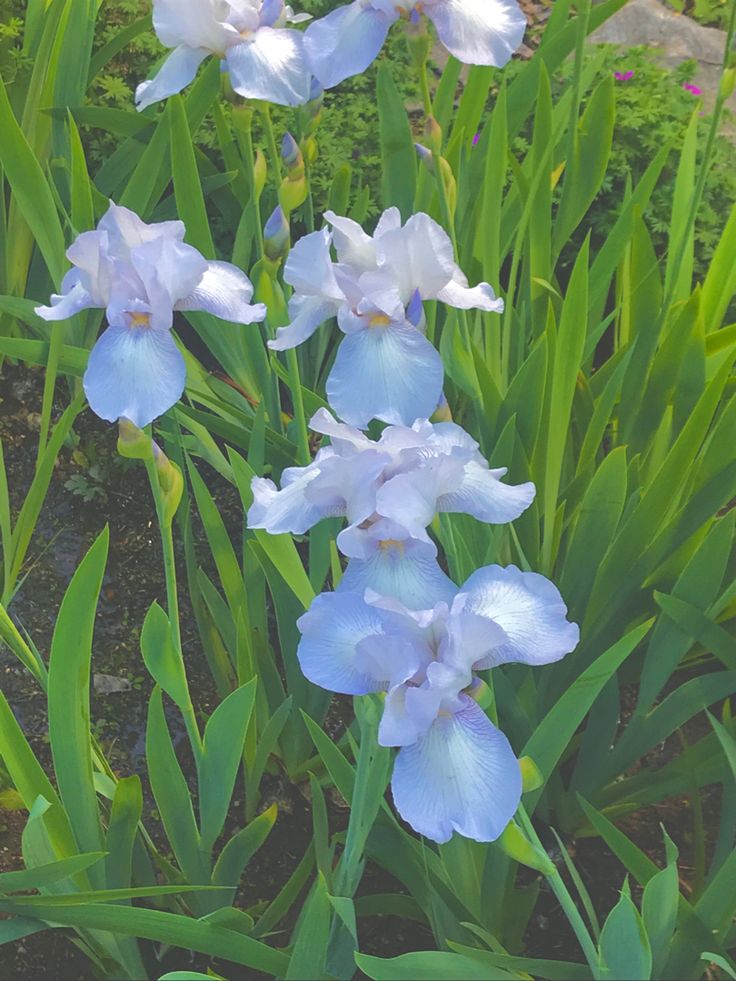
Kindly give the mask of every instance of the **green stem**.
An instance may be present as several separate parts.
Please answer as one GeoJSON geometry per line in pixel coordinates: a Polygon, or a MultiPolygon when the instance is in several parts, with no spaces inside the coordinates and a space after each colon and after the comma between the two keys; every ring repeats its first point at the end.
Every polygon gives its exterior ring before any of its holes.
{"type": "Polygon", "coordinates": [[[252,114],[246,124],[238,129],[243,145],[242,150],[249,186],[251,202],[254,214],[254,220],[259,259],[263,257],[264,251],[264,244],[263,225],[261,217],[260,202],[256,186],[255,160],[252,136],[252,114]]]}
{"type": "MultiPolygon", "coordinates": [[[[145,462],[156,509],[162,546],[167,598],[167,611],[172,633],[172,638],[176,652],[181,661],[186,676],[181,635],[176,567],[172,523],[164,519],[164,504],[158,476],[153,458],[145,462]]],[[[180,707],[195,758],[198,762],[202,749],[202,741],[193,705],[189,697],[187,705],[180,707]]]]}
{"type": "Polygon", "coordinates": [[[428,117],[432,114],[432,101],[429,83],[427,64],[425,59],[419,66],[419,82],[425,116],[428,117]]]}
{"type": "Polygon", "coordinates": [[[276,142],[270,110],[270,106],[266,103],[262,103],[260,107],[267,139],[277,186],[281,183],[283,176],[281,165],[281,156],[276,142]]]}
{"type": "Polygon", "coordinates": [[[309,436],[304,403],[297,352],[294,348],[287,350],[287,364],[289,372],[294,414],[297,426],[300,463],[307,466],[311,461],[311,454],[309,440],[309,436]]]}
{"type": "Polygon", "coordinates": [[[311,182],[311,166],[305,155],[304,157],[305,171],[305,175],[307,186],[307,196],[304,209],[304,218],[307,232],[311,233],[315,231],[315,223],[314,206],[311,182]]]}
{"type": "Polygon", "coordinates": [[[63,329],[61,324],[51,324],[49,351],[44,382],[43,397],[40,430],[36,466],[39,466],[45,450],[49,434],[57,374],[63,345],[63,329]]]}
{"type": "MultiPolygon", "coordinates": [[[[598,955],[597,950],[583,919],[558,870],[555,868],[553,872],[546,873],[547,880],[562,909],[566,915],[575,934],[594,977],[598,975],[598,955]]],[[[518,814],[522,827],[533,844],[543,852],[544,848],[523,805],[521,805],[518,814]]]]}

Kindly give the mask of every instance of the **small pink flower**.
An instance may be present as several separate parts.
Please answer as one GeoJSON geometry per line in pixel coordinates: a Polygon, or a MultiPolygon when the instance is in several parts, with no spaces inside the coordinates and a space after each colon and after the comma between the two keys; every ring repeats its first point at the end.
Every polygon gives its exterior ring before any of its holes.
{"type": "Polygon", "coordinates": [[[697,86],[693,84],[689,83],[683,83],[682,87],[687,91],[696,96],[702,96],[702,90],[697,86]]]}
{"type": "Polygon", "coordinates": [[[635,72],[633,70],[629,70],[625,72],[621,72],[615,71],[614,76],[617,81],[623,82],[628,81],[634,77],[635,72]]]}

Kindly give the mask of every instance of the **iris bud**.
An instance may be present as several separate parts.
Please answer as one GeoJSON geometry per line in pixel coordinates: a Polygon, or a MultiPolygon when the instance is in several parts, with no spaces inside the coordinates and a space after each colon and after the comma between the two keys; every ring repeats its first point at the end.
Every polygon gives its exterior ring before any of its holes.
{"type": "Polygon", "coordinates": [[[290,226],[286,216],[285,211],[282,207],[277,207],[268,220],[264,228],[264,251],[269,260],[276,261],[282,259],[289,253],[290,245],[290,226]]]}
{"type": "Polygon", "coordinates": [[[290,173],[296,169],[303,168],[303,158],[299,147],[291,133],[287,132],[284,136],[282,142],[281,151],[282,159],[287,169],[290,173]]]}
{"type": "Polygon", "coordinates": [[[254,166],[255,188],[256,197],[260,198],[267,182],[268,174],[268,168],[266,158],[262,151],[258,148],[255,153],[254,166]]]}
{"type": "Polygon", "coordinates": [[[182,498],[184,486],[183,476],[179,467],[169,459],[156,443],[152,442],[154,462],[162,497],[162,507],[161,522],[167,527],[171,525],[182,498]]]}
{"type": "Polygon", "coordinates": [[[117,446],[118,453],[123,457],[130,459],[151,460],[153,453],[153,441],[145,432],[125,417],[118,419],[119,436],[117,446]]]}

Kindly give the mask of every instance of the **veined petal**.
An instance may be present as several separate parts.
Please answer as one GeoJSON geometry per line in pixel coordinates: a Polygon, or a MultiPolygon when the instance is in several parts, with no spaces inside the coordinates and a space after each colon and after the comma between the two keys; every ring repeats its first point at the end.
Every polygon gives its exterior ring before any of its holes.
{"type": "Polygon", "coordinates": [[[500,664],[514,662],[541,665],[559,660],[576,648],[579,641],[579,627],[566,619],[567,608],[555,585],[540,574],[522,572],[515,566],[502,567],[493,565],[475,571],[461,588],[456,601],[458,607],[492,620],[503,628],[506,638],[504,643],[488,654],[480,667],[490,667],[500,664]]]}
{"type": "Polygon", "coordinates": [[[339,451],[349,449],[359,451],[376,448],[377,444],[372,441],[360,430],[337,421],[326,408],[320,408],[309,421],[309,428],[314,432],[329,436],[332,444],[339,451]]]}
{"type": "Polygon", "coordinates": [[[506,473],[505,469],[491,470],[472,459],[463,466],[460,485],[454,491],[439,495],[436,502],[436,510],[454,513],[465,513],[487,523],[502,524],[515,520],[530,506],[534,499],[536,491],[535,485],[530,482],[519,485],[511,485],[503,483],[500,478],[506,473]]]}
{"type": "Polygon", "coordinates": [[[137,87],[135,95],[136,108],[141,111],[152,105],[180,92],[192,82],[202,61],[211,53],[204,48],[181,45],[175,48],[163,64],[157,75],[151,80],[145,81],[137,87]]]}
{"type": "MultiPolygon", "coordinates": [[[[161,238],[165,238],[183,243],[186,231],[184,223],[178,220],[147,224],[133,211],[123,206],[117,205],[111,201],[107,211],[100,221],[96,233],[85,233],[79,237],[67,254],[74,263],[83,267],[78,254],[72,256],[71,252],[80,248],[83,238],[88,235],[105,233],[110,252],[116,257],[127,260],[132,249],[161,238]]],[[[84,250],[89,256],[90,250],[84,250]]]]}
{"type": "Polygon", "coordinates": [[[365,672],[373,667],[373,662],[367,658],[363,665],[359,664],[358,647],[363,638],[384,634],[384,613],[367,604],[361,595],[347,592],[321,594],[316,597],[309,609],[296,623],[302,635],[297,654],[303,673],[313,683],[328,690],[344,694],[360,695],[381,690],[388,679],[376,678],[365,672]]]}
{"type": "Polygon", "coordinates": [[[345,296],[337,283],[330,251],[333,236],[327,227],[304,236],[292,248],[284,267],[284,280],[300,294],[342,302],[345,296]]]}
{"type": "Polygon", "coordinates": [[[389,539],[382,547],[377,547],[364,558],[351,558],[340,583],[338,591],[347,590],[363,594],[369,589],[382,596],[392,596],[409,609],[422,610],[433,607],[440,602],[451,603],[457,592],[457,587],[442,570],[437,561],[435,547],[431,544],[409,540],[403,542],[389,539]]]}
{"type": "Polygon", "coordinates": [[[84,378],[84,389],[91,408],[101,418],[112,423],[124,416],[141,429],[170,409],[182,395],[186,379],[186,368],[184,359],[168,330],[111,326],[101,336],[92,350],[84,378]]]}
{"type": "Polygon", "coordinates": [[[235,30],[224,23],[227,12],[220,0],[187,0],[183,3],[179,0],[154,0],[153,8],[153,23],[157,36],[166,47],[175,47],[180,44],[205,48],[210,52],[222,54],[229,40],[237,35],[235,30]]]}
{"type": "Polygon", "coordinates": [[[468,838],[483,842],[497,840],[513,816],[521,800],[522,782],[518,762],[506,737],[494,727],[476,703],[464,695],[464,710],[453,715],[441,715],[416,744],[402,748],[396,758],[391,786],[395,805],[401,817],[419,833],[436,842],[447,842],[455,831],[468,838]]]}
{"type": "Polygon", "coordinates": [[[365,4],[362,0],[354,0],[354,2],[338,8],[310,25],[304,35],[305,50],[310,69],[324,88],[334,87],[347,78],[361,73],[366,70],[379,53],[386,39],[390,25],[397,19],[398,15],[390,16],[365,4]]]}
{"type": "Polygon", "coordinates": [[[208,269],[208,263],[196,249],[184,243],[165,236],[161,236],[131,250],[131,264],[144,286],[152,314],[151,321],[154,327],[168,328],[172,325],[174,307],[182,299],[188,296],[201,281],[208,269]]]}
{"type": "Polygon", "coordinates": [[[351,219],[338,215],[332,211],[327,211],[324,215],[325,220],[333,227],[333,239],[339,262],[355,266],[362,270],[374,269],[376,265],[376,254],[373,240],[358,223],[351,219]]]}
{"type": "Polygon", "coordinates": [[[276,29],[265,26],[258,29],[253,36],[229,48],[225,59],[229,70],[233,89],[244,98],[259,99],[281,105],[294,106],[306,103],[310,95],[311,75],[307,67],[304,55],[302,33],[288,29],[276,29]]]}
{"type": "Polygon", "coordinates": [[[48,321],[62,321],[70,318],[85,309],[93,308],[98,305],[79,281],[71,282],[65,278],[65,284],[69,290],[61,295],[51,294],[51,306],[39,306],[35,308],[35,313],[40,317],[48,321]]]}
{"type": "Polygon", "coordinates": [[[386,268],[399,286],[404,304],[408,304],[417,290],[422,299],[434,299],[451,282],[457,271],[452,243],[446,232],[432,219],[423,212],[412,216],[403,228],[384,232],[376,241],[379,268],[386,268]]]}
{"type": "Polygon", "coordinates": [[[438,509],[438,501],[446,488],[459,486],[462,481],[465,463],[462,457],[457,458],[447,454],[428,459],[422,466],[416,466],[407,472],[398,474],[385,482],[377,494],[376,509],[378,513],[404,526],[416,538],[427,541],[426,529],[431,522],[438,509]]]}
{"type": "Polygon", "coordinates": [[[454,279],[438,293],[437,299],[450,306],[460,309],[478,309],[488,312],[503,313],[505,306],[503,299],[496,297],[495,292],[489,284],[483,283],[470,289],[467,279],[462,272],[458,269],[454,279]]]}
{"type": "Polygon", "coordinates": [[[252,485],[254,500],[248,514],[248,528],[263,529],[274,535],[283,534],[304,534],[322,519],[329,516],[345,515],[344,502],[323,495],[322,499],[307,495],[308,486],[320,476],[320,464],[314,463],[304,468],[292,468],[284,472],[281,491],[270,479],[254,478],[252,485]]]}
{"type": "Polygon", "coordinates": [[[437,0],[427,5],[426,12],[435,25],[439,38],[448,51],[463,63],[503,67],[510,59],[522,42],[527,25],[526,18],[515,0],[437,0]]]}
{"type": "Polygon", "coordinates": [[[392,326],[370,328],[346,335],[341,344],[326,386],[328,400],[338,415],[349,424],[364,429],[374,417],[388,423],[410,425],[419,417],[428,418],[437,406],[442,390],[444,371],[440,356],[426,338],[413,326],[392,326]]]}
{"type": "Polygon", "coordinates": [[[301,296],[295,295],[289,303],[289,312],[292,319],[289,325],[278,328],[275,340],[268,340],[268,347],[273,350],[282,351],[296,347],[308,340],[321,325],[337,314],[338,306],[335,301],[315,296],[301,296]]]}
{"type": "Polygon", "coordinates": [[[264,320],[268,311],[264,304],[250,305],[254,287],[244,272],[230,263],[212,260],[208,265],[199,283],[187,297],[176,304],[176,308],[183,311],[205,311],[231,323],[250,324],[264,320]]]}

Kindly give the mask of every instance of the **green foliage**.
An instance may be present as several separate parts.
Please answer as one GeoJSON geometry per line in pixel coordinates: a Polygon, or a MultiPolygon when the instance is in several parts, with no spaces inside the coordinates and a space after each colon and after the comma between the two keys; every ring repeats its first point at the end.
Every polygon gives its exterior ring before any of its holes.
{"type": "MultiPolygon", "coordinates": [[[[513,529],[445,515],[432,528],[445,563],[458,582],[479,564],[510,561],[558,580],[583,636],[576,652],[542,672],[511,664],[487,677],[484,705],[536,775],[508,832],[492,846],[457,838],[439,847],[419,840],[398,821],[386,796],[392,754],[376,743],[380,697],[357,699],[354,719],[330,714],[330,696],[307,682],[298,668],[296,622],[315,595],[341,578],[335,522],[323,522],[307,541],[234,527],[220,505],[223,485],[247,512],[253,474],[274,476],[308,456],[304,419],[318,407],[335,348],[328,327],[284,361],[262,343],[286,317],[279,263],[261,257],[260,226],[278,197],[273,147],[288,126],[301,139],[299,116],[284,109],[269,114],[223,100],[218,64],[210,62],[187,91],[145,116],[130,105],[134,85],[150,73],[160,48],[143,28],[109,63],[99,53],[145,10],[139,2],[107,3],[99,20],[75,0],[28,4],[29,58],[1,87],[0,355],[47,366],[37,467],[21,511],[13,514],[4,468],[0,465],[0,541],[4,558],[0,637],[48,698],[53,773],[46,772],[0,692],[1,775],[30,812],[23,840],[24,869],[0,877],[1,940],[15,939],[52,925],[70,927],[101,977],[145,977],[140,942],[190,949],[270,976],[352,978],[356,963],[368,977],[692,977],[710,960],[730,972],[736,753],[729,701],[736,691],[734,553],[736,336],[727,314],[736,290],[734,184],[722,143],[708,141],[683,73],[666,74],[643,55],[584,54],[584,35],[623,4],[618,0],[588,6],[557,0],[537,55],[504,73],[472,67],[463,82],[452,58],[437,82],[434,111],[441,124],[435,175],[421,168],[411,146],[422,116],[399,25],[377,66],[326,97],[309,197],[295,215],[294,232],[318,224],[329,201],[365,221],[386,205],[429,212],[453,231],[460,264],[472,281],[491,281],[506,297],[504,315],[428,309],[428,331],[447,364],[447,405],[494,466],[509,466],[511,481],[534,480],[538,499],[513,529]],[[186,484],[168,509],[147,434],[139,434],[160,524],[167,604],[152,603],[141,631],[141,656],[151,685],[146,734],[146,778],[160,823],[154,836],[140,779],[118,779],[96,743],[89,694],[95,620],[108,547],[104,531],[82,561],[58,612],[49,668],[6,610],[20,581],[55,462],[83,403],[80,394],[52,426],[57,374],[75,391],[100,322],[95,314],[52,332],[32,311],[64,275],[64,246],[98,217],[110,195],[152,220],[182,214],[195,245],[250,269],[269,323],[240,330],[194,315],[189,322],[207,348],[207,368],[187,349],[187,398],[157,423],[155,437],[186,484]],[[261,778],[270,769],[310,790],[313,841],[274,898],[243,908],[241,879],[277,820],[276,808],[261,809],[261,778]],[[692,893],[680,894],[676,851],[667,838],[661,868],[614,824],[618,817],[713,784],[722,790],[712,850],[698,825],[692,893]],[[562,855],[570,887],[538,836],[553,826],[603,839],[642,896],[625,884],[613,910],[596,910],[571,856],[562,855]],[[580,946],[584,964],[527,957],[523,944],[540,888],[542,873],[580,946]],[[384,959],[361,955],[359,921],[377,911],[418,919],[437,948],[384,959]],[[179,606],[183,570],[199,638],[219,696],[205,716],[187,670],[200,650],[182,633],[179,606]],[[75,17],[98,52],[84,62],[77,37],[54,44],[60,19],[75,17]],[[392,878],[378,900],[358,892],[367,861],[392,878]],[[686,729],[680,750],[654,770],[649,754],[686,729]],[[334,832],[329,803],[341,796],[351,807],[347,825],[334,832]],[[692,721],[716,706],[721,717],[690,739],[692,721]],[[611,79],[618,69],[635,70],[628,83],[611,79]]],[[[95,493],[103,465],[88,451],[72,492],[95,493]]]]}

